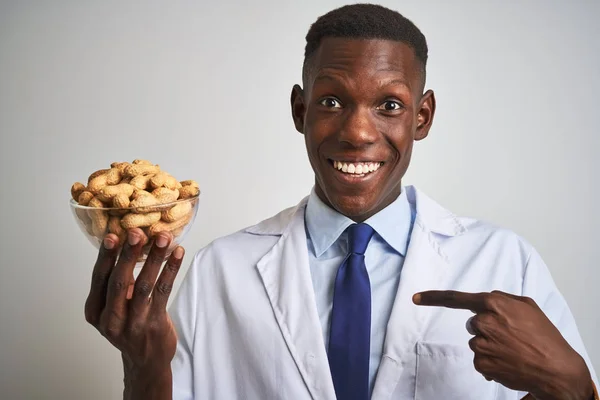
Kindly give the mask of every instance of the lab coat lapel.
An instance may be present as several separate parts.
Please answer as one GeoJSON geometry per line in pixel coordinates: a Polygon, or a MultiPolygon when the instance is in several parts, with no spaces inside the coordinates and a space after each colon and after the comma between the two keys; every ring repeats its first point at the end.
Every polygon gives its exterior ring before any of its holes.
{"type": "Polygon", "coordinates": [[[274,247],[258,262],[257,266],[274,312],[275,317],[292,356],[313,399],[326,399],[335,400],[335,394],[332,382],[313,290],[309,266],[307,244],[304,223],[305,202],[302,202],[296,209],[274,247]]]}
{"type": "MultiPolygon", "coordinates": [[[[436,234],[451,236],[462,233],[464,229],[452,216],[428,199],[416,202],[417,213],[401,275],[397,292],[387,329],[383,352],[372,396],[372,400],[386,400],[390,399],[401,376],[415,373],[413,368],[404,368],[405,360],[415,356],[415,347],[427,325],[433,308],[413,305],[412,297],[415,293],[427,290],[444,289],[445,277],[450,265],[436,238],[436,234]]],[[[409,188],[409,197],[414,203],[417,193],[413,188],[409,188]]],[[[403,382],[411,381],[403,378],[403,382]]]]}

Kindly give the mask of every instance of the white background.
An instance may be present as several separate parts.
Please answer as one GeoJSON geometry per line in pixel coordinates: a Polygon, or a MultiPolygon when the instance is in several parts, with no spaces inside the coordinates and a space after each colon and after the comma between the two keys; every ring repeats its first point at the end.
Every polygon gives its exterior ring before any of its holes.
{"type": "MultiPolygon", "coordinates": [[[[121,397],[122,375],[119,354],[85,321],[82,313],[96,252],[74,224],[68,205],[70,184],[116,160],[150,159],[180,179],[196,179],[201,184],[202,198],[197,222],[184,243],[187,249],[186,269],[192,254],[213,239],[256,222],[294,204],[311,191],[312,175],[301,136],[294,130],[288,105],[291,86],[300,82],[305,32],[318,16],[344,3],[340,1],[253,2],[149,1],[0,1],[0,222],[0,390],[3,399],[111,399],[121,397]]],[[[595,1],[438,1],[389,1],[382,3],[403,12],[425,32],[430,48],[427,87],[437,91],[438,110],[429,139],[417,144],[406,184],[415,184],[455,213],[482,218],[512,229],[537,246],[571,307],[594,364],[600,368],[600,312],[600,270],[598,160],[600,125],[597,94],[600,90],[600,3],[595,1]]]]}

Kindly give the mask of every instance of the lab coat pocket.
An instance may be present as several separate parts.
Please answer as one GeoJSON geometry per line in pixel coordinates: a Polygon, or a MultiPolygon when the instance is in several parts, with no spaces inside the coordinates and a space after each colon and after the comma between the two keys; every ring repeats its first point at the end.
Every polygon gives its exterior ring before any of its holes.
{"type": "Polygon", "coordinates": [[[419,342],[417,346],[417,355],[415,400],[432,400],[436,399],[457,400],[495,400],[497,396],[498,384],[487,381],[481,374],[476,371],[473,365],[473,353],[468,346],[461,346],[454,344],[419,342]]]}

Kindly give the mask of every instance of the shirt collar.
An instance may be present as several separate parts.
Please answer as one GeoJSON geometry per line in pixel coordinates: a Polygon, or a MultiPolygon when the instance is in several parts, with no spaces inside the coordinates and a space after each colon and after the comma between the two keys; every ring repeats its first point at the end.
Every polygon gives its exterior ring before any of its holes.
{"type": "MultiPolygon", "coordinates": [[[[352,220],[328,206],[318,197],[313,186],[306,208],[306,226],[313,245],[316,257],[320,257],[338,239],[348,226],[354,223],[352,220]]],[[[369,225],[397,252],[405,257],[412,224],[412,215],[411,208],[404,190],[403,189],[399,197],[385,208],[365,221],[369,225]]]]}

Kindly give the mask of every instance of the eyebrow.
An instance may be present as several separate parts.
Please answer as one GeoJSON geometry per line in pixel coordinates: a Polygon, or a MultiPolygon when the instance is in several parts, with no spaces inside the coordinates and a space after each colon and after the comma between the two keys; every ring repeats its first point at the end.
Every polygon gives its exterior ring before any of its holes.
{"type": "Polygon", "coordinates": [[[387,82],[383,85],[382,86],[396,85],[403,86],[408,89],[410,90],[410,86],[407,82],[402,79],[394,79],[392,80],[387,82]]]}
{"type": "MultiPolygon", "coordinates": [[[[382,87],[389,86],[393,85],[402,86],[409,90],[412,88],[410,86],[405,80],[398,78],[389,81],[385,81],[382,85],[379,85],[382,87]]],[[[336,83],[340,82],[340,79],[338,79],[331,75],[325,74],[320,74],[315,78],[314,83],[321,81],[330,81],[336,83]]]]}

